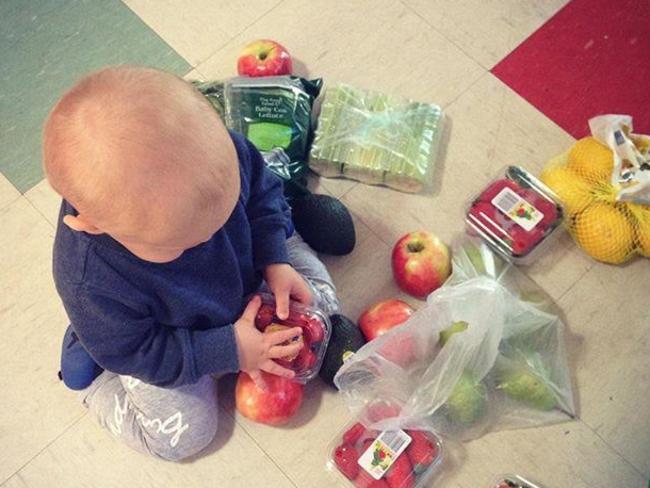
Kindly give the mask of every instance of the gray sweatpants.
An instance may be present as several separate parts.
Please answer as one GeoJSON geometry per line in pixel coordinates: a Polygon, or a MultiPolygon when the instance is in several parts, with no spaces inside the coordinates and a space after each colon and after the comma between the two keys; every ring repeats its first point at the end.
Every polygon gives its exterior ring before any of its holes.
{"type": "MultiPolygon", "coordinates": [[[[203,376],[197,383],[170,389],[150,385],[130,376],[123,376],[105,371],[86,389],[80,392],[82,402],[97,419],[99,424],[132,448],[166,460],[178,461],[198,453],[211,443],[217,432],[218,409],[217,402],[217,380],[211,376],[203,376]]],[[[287,241],[290,263],[303,276],[314,291],[314,304],[329,314],[339,312],[339,305],[330,275],[315,253],[296,233],[287,241]]]]}

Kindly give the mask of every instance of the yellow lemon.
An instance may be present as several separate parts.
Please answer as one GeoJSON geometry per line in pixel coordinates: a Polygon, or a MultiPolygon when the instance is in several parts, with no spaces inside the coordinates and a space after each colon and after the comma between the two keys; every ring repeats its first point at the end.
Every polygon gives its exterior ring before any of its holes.
{"type": "Polygon", "coordinates": [[[606,146],[602,144],[592,137],[587,137],[577,141],[572,147],[568,156],[568,168],[572,170],[587,181],[592,182],[602,181],[610,179],[613,169],[613,158],[612,151],[606,146]]]}
{"type": "Polygon", "coordinates": [[[623,213],[614,206],[602,203],[594,203],[587,208],[577,217],[574,230],[575,236],[580,247],[597,260],[613,264],[619,264],[627,260],[634,247],[634,239],[635,235],[633,226],[623,213]]]}
{"type": "Polygon", "coordinates": [[[650,257],[650,207],[636,204],[629,204],[629,208],[636,221],[636,233],[639,252],[646,257],[650,257]]]}
{"type": "Polygon", "coordinates": [[[541,181],[543,182],[556,193],[563,205],[568,215],[573,216],[580,212],[590,204],[593,200],[590,190],[590,186],[569,169],[562,167],[556,167],[544,170],[540,177],[541,181]]]}

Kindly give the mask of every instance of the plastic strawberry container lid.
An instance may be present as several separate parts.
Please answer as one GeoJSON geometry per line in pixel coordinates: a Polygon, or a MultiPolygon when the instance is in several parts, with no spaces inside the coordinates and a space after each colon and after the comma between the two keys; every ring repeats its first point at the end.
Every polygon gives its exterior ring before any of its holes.
{"type": "Polygon", "coordinates": [[[503,474],[494,479],[494,481],[487,488],[544,488],[539,485],[534,483],[519,475],[513,474],[503,474]]]}
{"type": "Polygon", "coordinates": [[[357,487],[380,486],[396,488],[422,488],[428,485],[434,475],[440,471],[443,459],[443,444],[439,437],[431,432],[418,430],[380,431],[369,429],[359,422],[350,422],[334,438],[329,444],[326,467],[338,481],[338,486],[346,487],[353,486],[357,487]]]}
{"type": "Polygon", "coordinates": [[[531,264],[551,242],[551,236],[556,236],[564,215],[563,208],[552,191],[536,178],[519,166],[508,166],[478,194],[469,203],[466,214],[466,223],[470,234],[478,235],[496,252],[507,260],[516,264],[531,264]]]}
{"type": "Polygon", "coordinates": [[[331,334],[331,324],[327,316],[317,308],[307,306],[291,300],[289,308],[289,316],[285,319],[279,319],[275,313],[276,308],[274,295],[261,292],[262,303],[255,320],[256,327],[263,332],[270,327],[276,330],[286,327],[290,328],[298,326],[303,329],[302,340],[305,347],[294,357],[275,360],[278,364],[295,371],[294,381],[304,383],[314,378],[320,370],[331,334]]]}

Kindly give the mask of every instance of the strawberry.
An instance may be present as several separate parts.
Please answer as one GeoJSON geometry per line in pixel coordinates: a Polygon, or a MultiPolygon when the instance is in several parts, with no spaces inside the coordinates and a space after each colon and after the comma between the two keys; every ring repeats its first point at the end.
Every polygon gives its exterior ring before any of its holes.
{"type": "Polygon", "coordinates": [[[275,309],[273,305],[263,302],[257,313],[255,320],[255,324],[258,329],[262,331],[269,325],[274,321],[275,315],[275,309]]]}
{"type": "MultiPolygon", "coordinates": [[[[384,479],[376,480],[364,469],[360,467],[358,475],[354,480],[355,487],[360,488],[390,488],[384,479]]],[[[373,444],[375,438],[367,438],[362,442],[362,446],[358,453],[360,458],[364,454],[367,449],[373,444]]]]}
{"type": "Polygon", "coordinates": [[[413,488],[415,483],[413,469],[408,457],[405,453],[402,453],[394,460],[392,465],[386,473],[385,478],[390,488],[413,488]]]}
{"type": "Polygon", "coordinates": [[[317,360],[315,353],[307,347],[303,347],[298,354],[294,362],[293,369],[300,372],[309,370],[313,367],[317,360]]]}
{"type": "Polygon", "coordinates": [[[494,182],[483,191],[480,196],[478,200],[485,202],[491,202],[498,193],[506,187],[510,188],[514,191],[519,190],[519,186],[513,181],[508,179],[501,179],[494,182]]]}
{"type": "Polygon", "coordinates": [[[365,427],[361,423],[357,422],[351,427],[343,434],[343,442],[353,445],[357,443],[364,435],[366,431],[365,427]]]}
{"type": "Polygon", "coordinates": [[[395,335],[380,348],[380,354],[388,360],[404,368],[408,368],[417,358],[417,347],[414,336],[404,333],[402,334],[395,335]]]}
{"type": "Polygon", "coordinates": [[[418,474],[423,472],[432,464],[438,454],[437,450],[437,446],[433,440],[425,433],[421,431],[413,431],[409,430],[407,432],[411,438],[411,442],[407,448],[406,452],[413,466],[414,472],[418,474]]]}
{"type": "Polygon", "coordinates": [[[368,473],[364,469],[360,469],[358,476],[354,479],[354,483],[355,487],[360,488],[389,488],[389,485],[385,479],[376,480],[368,473]]]}
{"type": "Polygon", "coordinates": [[[389,418],[396,417],[400,412],[400,408],[396,405],[386,401],[378,401],[368,406],[366,415],[368,419],[372,422],[377,422],[384,419],[389,418]]]}
{"type": "Polygon", "coordinates": [[[319,319],[311,317],[313,318],[308,318],[300,324],[303,329],[303,335],[307,344],[311,345],[322,342],[324,338],[324,327],[322,323],[319,319]]]}
{"type": "Polygon", "coordinates": [[[335,449],[334,456],[334,460],[340,472],[345,475],[348,479],[353,480],[359,475],[360,467],[357,462],[359,454],[355,448],[347,444],[340,445],[335,449]]]}

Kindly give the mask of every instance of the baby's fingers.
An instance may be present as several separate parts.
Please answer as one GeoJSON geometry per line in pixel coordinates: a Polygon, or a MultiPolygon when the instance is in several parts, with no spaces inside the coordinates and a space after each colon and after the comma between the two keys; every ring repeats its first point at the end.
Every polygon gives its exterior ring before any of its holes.
{"type": "Polygon", "coordinates": [[[247,372],[258,388],[262,389],[263,391],[267,391],[268,387],[261,374],[260,370],[252,370],[254,371],[249,371],[247,372]]]}
{"type": "Polygon", "coordinates": [[[290,358],[298,354],[303,347],[303,343],[301,339],[289,345],[276,345],[271,347],[269,351],[269,358],[290,358]]]}
{"type": "Polygon", "coordinates": [[[261,369],[269,373],[285,378],[292,379],[295,375],[294,371],[287,368],[281,366],[272,360],[267,360],[261,367],[261,369]]]}
{"type": "Polygon", "coordinates": [[[259,295],[255,295],[249,302],[246,307],[241,316],[241,319],[245,321],[250,323],[254,323],[257,314],[261,306],[261,299],[259,295]]]}
{"type": "Polygon", "coordinates": [[[302,329],[299,327],[292,327],[294,328],[264,334],[268,344],[272,346],[278,345],[302,336],[302,329]]]}

